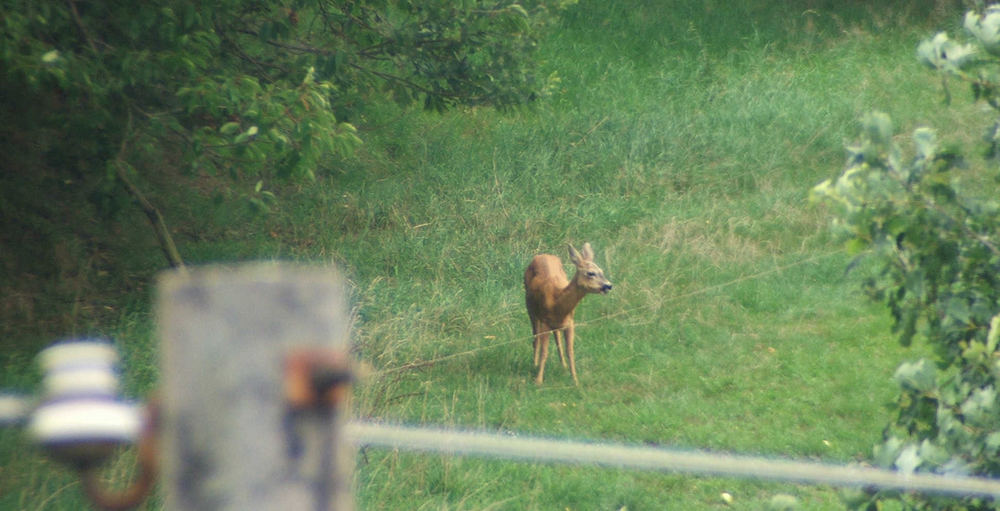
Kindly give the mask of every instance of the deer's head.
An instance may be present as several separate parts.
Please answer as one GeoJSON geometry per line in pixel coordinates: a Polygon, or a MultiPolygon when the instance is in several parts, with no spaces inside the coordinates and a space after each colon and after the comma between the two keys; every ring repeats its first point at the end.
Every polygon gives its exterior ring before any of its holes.
{"type": "Polygon", "coordinates": [[[593,261],[594,255],[591,245],[587,242],[583,246],[581,251],[577,251],[572,245],[568,246],[571,261],[575,266],[577,270],[574,279],[578,285],[589,293],[598,293],[605,294],[612,289],[612,284],[605,276],[603,270],[593,261]]]}

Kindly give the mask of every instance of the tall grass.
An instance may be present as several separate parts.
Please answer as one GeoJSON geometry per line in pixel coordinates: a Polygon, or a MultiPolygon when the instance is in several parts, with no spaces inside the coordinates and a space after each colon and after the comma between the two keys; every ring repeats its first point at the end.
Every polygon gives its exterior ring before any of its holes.
{"type": "MultiPolygon", "coordinates": [[[[231,218],[218,238],[189,242],[182,249],[199,261],[269,258],[336,262],[351,279],[357,356],[370,369],[357,390],[354,413],[359,418],[579,439],[602,440],[847,462],[866,458],[889,417],[883,405],[895,395],[890,375],[900,361],[917,355],[895,345],[884,312],[868,304],[857,290],[858,275],[843,273],[849,258],[826,233],[827,213],[807,204],[807,190],[841,164],[843,142],[852,138],[856,117],[873,107],[889,111],[905,126],[951,121],[935,111],[936,83],[913,60],[913,48],[928,29],[912,23],[917,12],[885,12],[853,2],[826,10],[820,1],[803,12],[788,12],[785,2],[726,2],[580,2],[542,48],[547,70],[560,73],[563,89],[532,108],[507,114],[477,108],[432,115],[378,104],[364,113],[365,147],[355,160],[336,162],[315,185],[290,193],[268,219],[231,218]],[[549,368],[545,385],[535,387],[520,275],[532,254],[543,251],[565,256],[566,243],[593,242],[598,260],[616,286],[610,295],[589,297],[577,309],[579,388],[559,366],[549,368]]],[[[364,449],[358,459],[357,490],[361,509],[761,509],[779,492],[795,495],[806,509],[838,509],[839,497],[831,488],[459,458],[364,449]],[[719,497],[723,491],[735,496],[730,507],[719,497]]],[[[0,508],[76,509],[76,487],[46,465],[16,461],[23,442],[4,433],[0,443],[0,508]]],[[[151,319],[127,312],[111,333],[138,340],[127,352],[129,389],[137,393],[155,384],[156,374],[151,319]]]]}
{"type": "MultiPolygon", "coordinates": [[[[708,41],[689,25],[690,48],[679,52],[649,26],[636,31],[631,44],[600,38],[591,26],[625,39],[629,36],[599,23],[572,24],[549,47],[550,66],[563,75],[564,92],[536,110],[509,117],[479,110],[417,120],[414,160],[396,159],[379,187],[410,194],[408,200],[382,200],[383,193],[368,193],[378,204],[349,206],[393,212],[400,228],[392,241],[362,235],[351,241],[379,243],[383,257],[394,255],[393,264],[375,264],[366,256],[346,257],[359,277],[361,302],[360,344],[376,368],[359,401],[358,414],[385,420],[487,429],[504,432],[670,445],[846,462],[864,458],[888,417],[882,405],[893,395],[890,373],[905,353],[889,338],[887,320],[857,293],[855,280],[844,275],[847,258],[825,234],[825,213],[806,205],[807,188],[838,166],[858,115],[873,107],[896,111],[904,123],[924,122],[934,115],[914,107],[937,102],[935,86],[911,60],[917,32],[893,31],[876,36],[864,26],[804,45],[770,41],[758,31],[731,47],[708,41]],[[530,254],[540,250],[562,253],[567,242],[592,241],[616,286],[611,296],[585,299],[578,312],[581,389],[556,367],[540,389],[531,384],[529,327],[522,311],[519,276],[530,254]],[[432,361],[418,370],[391,372],[415,361],[432,361]]],[[[720,492],[735,494],[737,509],[760,509],[778,492],[795,494],[807,509],[839,508],[837,493],[829,489],[373,452],[359,466],[359,493],[364,508],[391,509],[404,503],[424,508],[708,509],[725,507],[720,492]]],[[[634,19],[647,23],[656,16],[639,13],[634,19]]],[[[730,23],[745,15],[736,8],[730,23]]]]}

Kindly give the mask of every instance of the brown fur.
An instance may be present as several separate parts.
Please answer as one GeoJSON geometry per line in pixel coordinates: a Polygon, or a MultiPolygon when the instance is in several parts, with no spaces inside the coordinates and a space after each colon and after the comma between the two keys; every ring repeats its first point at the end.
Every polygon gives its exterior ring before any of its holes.
{"type": "Polygon", "coordinates": [[[543,382],[545,365],[548,354],[549,332],[554,335],[561,362],[565,368],[569,358],[569,367],[574,383],[578,384],[574,355],[574,311],[579,302],[589,293],[606,293],[612,289],[612,285],[604,275],[603,270],[593,262],[594,253],[589,243],[585,243],[581,252],[569,245],[570,259],[577,269],[573,279],[569,280],[558,257],[547,254],[536,255],[525,271],[524,280],[527,311],[532,324],[534,353],[534,363],[538,370],[535,380],[538,385],[543,382]]]}

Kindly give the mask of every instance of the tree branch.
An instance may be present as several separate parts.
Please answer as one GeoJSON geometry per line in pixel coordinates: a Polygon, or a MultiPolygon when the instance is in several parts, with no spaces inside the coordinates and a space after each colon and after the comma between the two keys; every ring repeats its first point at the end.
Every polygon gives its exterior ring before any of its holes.
{"type": "Polygon", "coordinates": [[[184,268],[184,263],[170,235],[164,220],[159,211],[132,182],[127,175],[127,165],[123,160],[117,159],[114,165],[118,179],[122,182],[129,194],[134,198],[149,220],[154,230],[161,248],[168,263],[173,268],[184,268]]]}
{"type": "Polygon", "coordinates": [[[82,21],[74,0],[66,0],[73,18],[84,39],[88,44],[95,55],[99,54],[96,45],[88,32],[82,21]]]}
{"type": "Polygon", "coordinates": [[[129,166],[124,157],[126,152],[128,139],[132,126],[132,116],[130,109],[126,128],[119,151],[113,162],[116,176],[121,182],[130,196],[134,199],[150,221],[164,255],[171,268],[181,268],[185,266],[160,212],[146,197],[142,192],[131,180],[128,176],[127,170],[129,166]]]}

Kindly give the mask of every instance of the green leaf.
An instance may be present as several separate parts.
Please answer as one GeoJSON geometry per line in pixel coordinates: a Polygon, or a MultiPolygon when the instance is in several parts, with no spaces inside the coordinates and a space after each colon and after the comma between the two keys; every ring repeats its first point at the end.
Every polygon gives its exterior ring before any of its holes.
{"type": "Polygon", "coordinates": [[[925,359],[921,359],[916,362],[905,362],[900,365],[894,375],[895,381],[904,388],[924,393],[932,391],[936,385],[936,370],[932,363],[925,359]]]}
{"type": "Polygon", "coordinates": [[[921,465],[922,461],[919,455],[917,446],[913,445],[908,445],[902,449],[894,464],[901,473],[906,474],[912,474],[921,465]]]}
{"type": "Polygon", "coordinates": [[[939,446],[927,439],[924,439],[917,452],[918,458],[924,463],[930,464],[932,466],[942,466],[950,460],[951,456],[947,448],[939,446]]]}
{"type": "Polygon", "coordinates": [[[994,431],[987,436],[986,440],[985,445],[994,452],[1000,450],[1000,431],[994,431]]]}
{"type": "Polygon", "coordinates": [[[219,127],[219,132],[224,135],[231,135],[238,132],[240,128],[240,123],[236,122],[228,122],[219,127]]]}
{"type": "Polygon", "coordinates": [[[991,354],[997,350],[998,342],[1000,339],[1000,313],[991,319],[990,324],[990,328],[988,333],[986,347],[987,353],[991,354]]]}
{"type": "Polygon", "coordinates": [[[977,52],[976,48],[970,44],[963,45],[950,40],[946,33],[940,32],[930,39],[926,39],[918,45],[917,54],[918,60],[926,66],[937,70],[954,72],[971,62],[977,52]]]}
{"type": "Polygon", "coordinates": [[[989,6],[983,16],[971,10],[966,15],[964,21],[965,28],[974,35],[985,49],[992,54],[996,55],[1000,55],[1000,9],[996,6],[989,6]]]}
{"type": "Polygon", "coordinates": [[[60,52],[57,50],[51,50],[42,55],[41,59],[43,63],[48,64],[52,64],[56,62],[60,59],[60,52]]]}
{"type": "Polygon", "coordinates": [[[521,16],[526,19],[530,17],[527,11],[519,4],[514,4],[508,5],[508,9],[515,12],[521,16]]]}
{"type": "Polygon", "coordinates": [[[932,160],[936,154],[937,148],[936,132],[929,128],[923,127],[915,130],[913,135],[913,139],[917,150],[917,157],[926,160],[932,160]]]}
{"type": "Polygon", "coordinates": [[[992,386],[975,390],[972,394],[969,399],[964,402],[961,407],[961,411],[968,421],[975,423],[979,422],[987,415],[992,415],[996,413],[997,407],[997,394],[992,386]]]}
{"type": "Polygon", "coordinates": [[[251,141],[257,135],[258,131],[257,126],[252,126],[239,135],[234,139],[234,144],[242,144],[251,141]]]}
{"type": "Polygon", "coordinates": [[[876,446],[874,450],[874,460],[877,465],[883,467],[891,467],[898,457],[904,446],[903,441],[899,437],[892,436],[886,440],[883,444],[876,446]]]}
{"type": "Polygon", "coordinates": [[[890,116],[883,112],[875,111],[866,115],[862,120],[862,125],[866,135],[873,142],[880,145],[888,145],[891,141],[893,133],[893,126],[890,116]]]}
{"type": "Polygon", "coordinates": [[[960,324],[968,324],[971,316],[971,311],[969,305],[965,299],[957,297],[953,297],[946,302],[945,314],[960,324]]]}
{"type": "Polygon", "coordinates": [[[249,197],[248,201],[251,207],[255,212],[260,213],[270,213],[270,206],[264,201],[258,198],[254,197],[249,197]]]}
{"type": "Polygon", "coordinates": [[[289,145],[290,143],[289,139],[279,130],[276,128],[271,128],[268,132],[268,134],[272,140],[276,142],[280,145],[289,145]]]}

